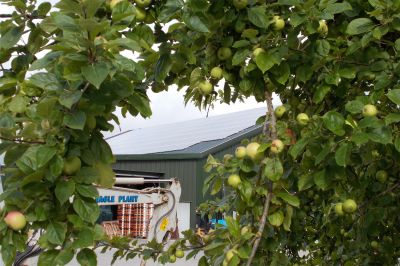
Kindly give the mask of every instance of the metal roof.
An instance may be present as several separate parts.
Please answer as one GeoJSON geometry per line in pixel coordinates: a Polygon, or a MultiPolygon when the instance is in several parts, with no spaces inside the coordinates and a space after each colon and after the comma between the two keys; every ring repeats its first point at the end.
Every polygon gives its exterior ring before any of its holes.
{"type": "Polygon", "coordinates": [[[183,155],[186,159],[187,155],[200,155],[205,153],[220,146],[241,138],[251,137],[261,132],[261,126],[256,126],[255,123],[258,118],[265,114],[265,108],[258,108],[249,110],[216,116],[157,126],[127,131],[108,138],[107,141],[110,145],[113,152],[118,158],[133,159],[140,155],[143,159],[148,158],[152,158],[154,154],[162,155],[183,155]]]}

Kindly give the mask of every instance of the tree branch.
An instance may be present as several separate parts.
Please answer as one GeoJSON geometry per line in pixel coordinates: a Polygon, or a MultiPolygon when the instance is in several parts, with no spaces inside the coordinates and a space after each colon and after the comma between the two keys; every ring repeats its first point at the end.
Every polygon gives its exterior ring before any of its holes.
{"type": "Polygon", "coordinates": [[[13,139],[2,137],[0,137],[0,140],[10,141],[13,142],[22,143],[37,144],[46,144],[46,142],[42,141],[32,141],[17,139],[13,139]]]}
{"type": "MultiPolygon", "coordinates": [[[[259,246],[262,236],[266,223],[272,196],[272,183],[268,181],[268,193],[264,203],[263,213],[261,219],[258,230],[256,234],[255,239],[251,253],[246,265],[247,266],[251,266],[259,246]]],[[[265,94],[267,105],[267,110],[266,119],[264,125],[263,132],[267,140],[273,140],[277,139],[276,121],[276,117],[274,111],[272,101],[272,96],[270,92],[266,89],[265,94]],[[270,128],[267,130],[267,126],[270,128]]],[[[260,174],[262,171],[260,169],[260,174]]]]}
{"type": "Polygon", "coordinates": [[[256,238],[254,244],[253,243],[253,248],[248,261],[247,262],[246,266],[251,266],[252,264],[252,262],[256,254],[259,244],[261,240],[262,236],[266,223],[267,217],[269,210],[270,202],[272,197],[272,193],[269,192],[266,199],[264,204],[264,208],[261,220],[258,231],[256,234],[256,238]]]}

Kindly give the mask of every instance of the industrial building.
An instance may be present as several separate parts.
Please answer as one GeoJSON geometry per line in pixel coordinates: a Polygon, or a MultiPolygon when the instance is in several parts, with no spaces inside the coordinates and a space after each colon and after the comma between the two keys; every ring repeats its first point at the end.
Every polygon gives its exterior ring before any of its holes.
{"type": "Polygon", "coordinates": [[[113,167],[118,174],[155,179],[160,178],[178,178],[182,187],[182,193],[178,211],[179,227],[181,231],[189,228],[194,228],[196,223],[196,208],[204,201],[202,192],[203,184],[207,174],[203,171],[203,167],[209,154],[221,158],[224,154],[233,153],[242,140],[251,138],[261,133],[262,129],[260,125],[255,125],[256,120],[265,113],[265,108],[258,108],[249,110],[205,118],[132,130],[127,131],[108,138],[107,141],[110,145],[113,152],[116,156],[117,160],[113,167]]]}

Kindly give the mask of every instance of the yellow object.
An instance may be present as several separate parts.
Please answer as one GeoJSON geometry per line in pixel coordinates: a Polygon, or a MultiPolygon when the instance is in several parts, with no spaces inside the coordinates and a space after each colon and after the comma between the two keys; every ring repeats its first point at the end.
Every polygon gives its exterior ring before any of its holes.
{"type": "Polygon", "coordinates": [[[166,231],[167,227],[169,222],[167,218],[164,218],[161,223],[160,228],[160,230],[165,231],[166,231]]]}

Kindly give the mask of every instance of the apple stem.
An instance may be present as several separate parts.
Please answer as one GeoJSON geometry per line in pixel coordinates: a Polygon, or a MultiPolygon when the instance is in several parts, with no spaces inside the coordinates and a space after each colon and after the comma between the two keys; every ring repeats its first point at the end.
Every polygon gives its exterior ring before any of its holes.
{"type": "MultiPolygon", "coordinates": [[[[271,200],[272,196],[272,184],[270,181],[268,184],[268,193],[264,203],[264,206],[262,215],[258,230],[255,236],[255,240],[253,246],[250,256],[245,266],[251,266],[254,258],[258,249],[262,236],[265,227],[270,205],[271,200]]],[[[264,123],[263,129],[263,133],[268,140],[273,140],[277,139],[276,122],[276,117],[274,112],[271,93],[267,89],[265,92],[265,96],[267,104],[267,110],[266,119],[264,123]],[[266,127],[269,126],[269,128],[266,127]]]]}

